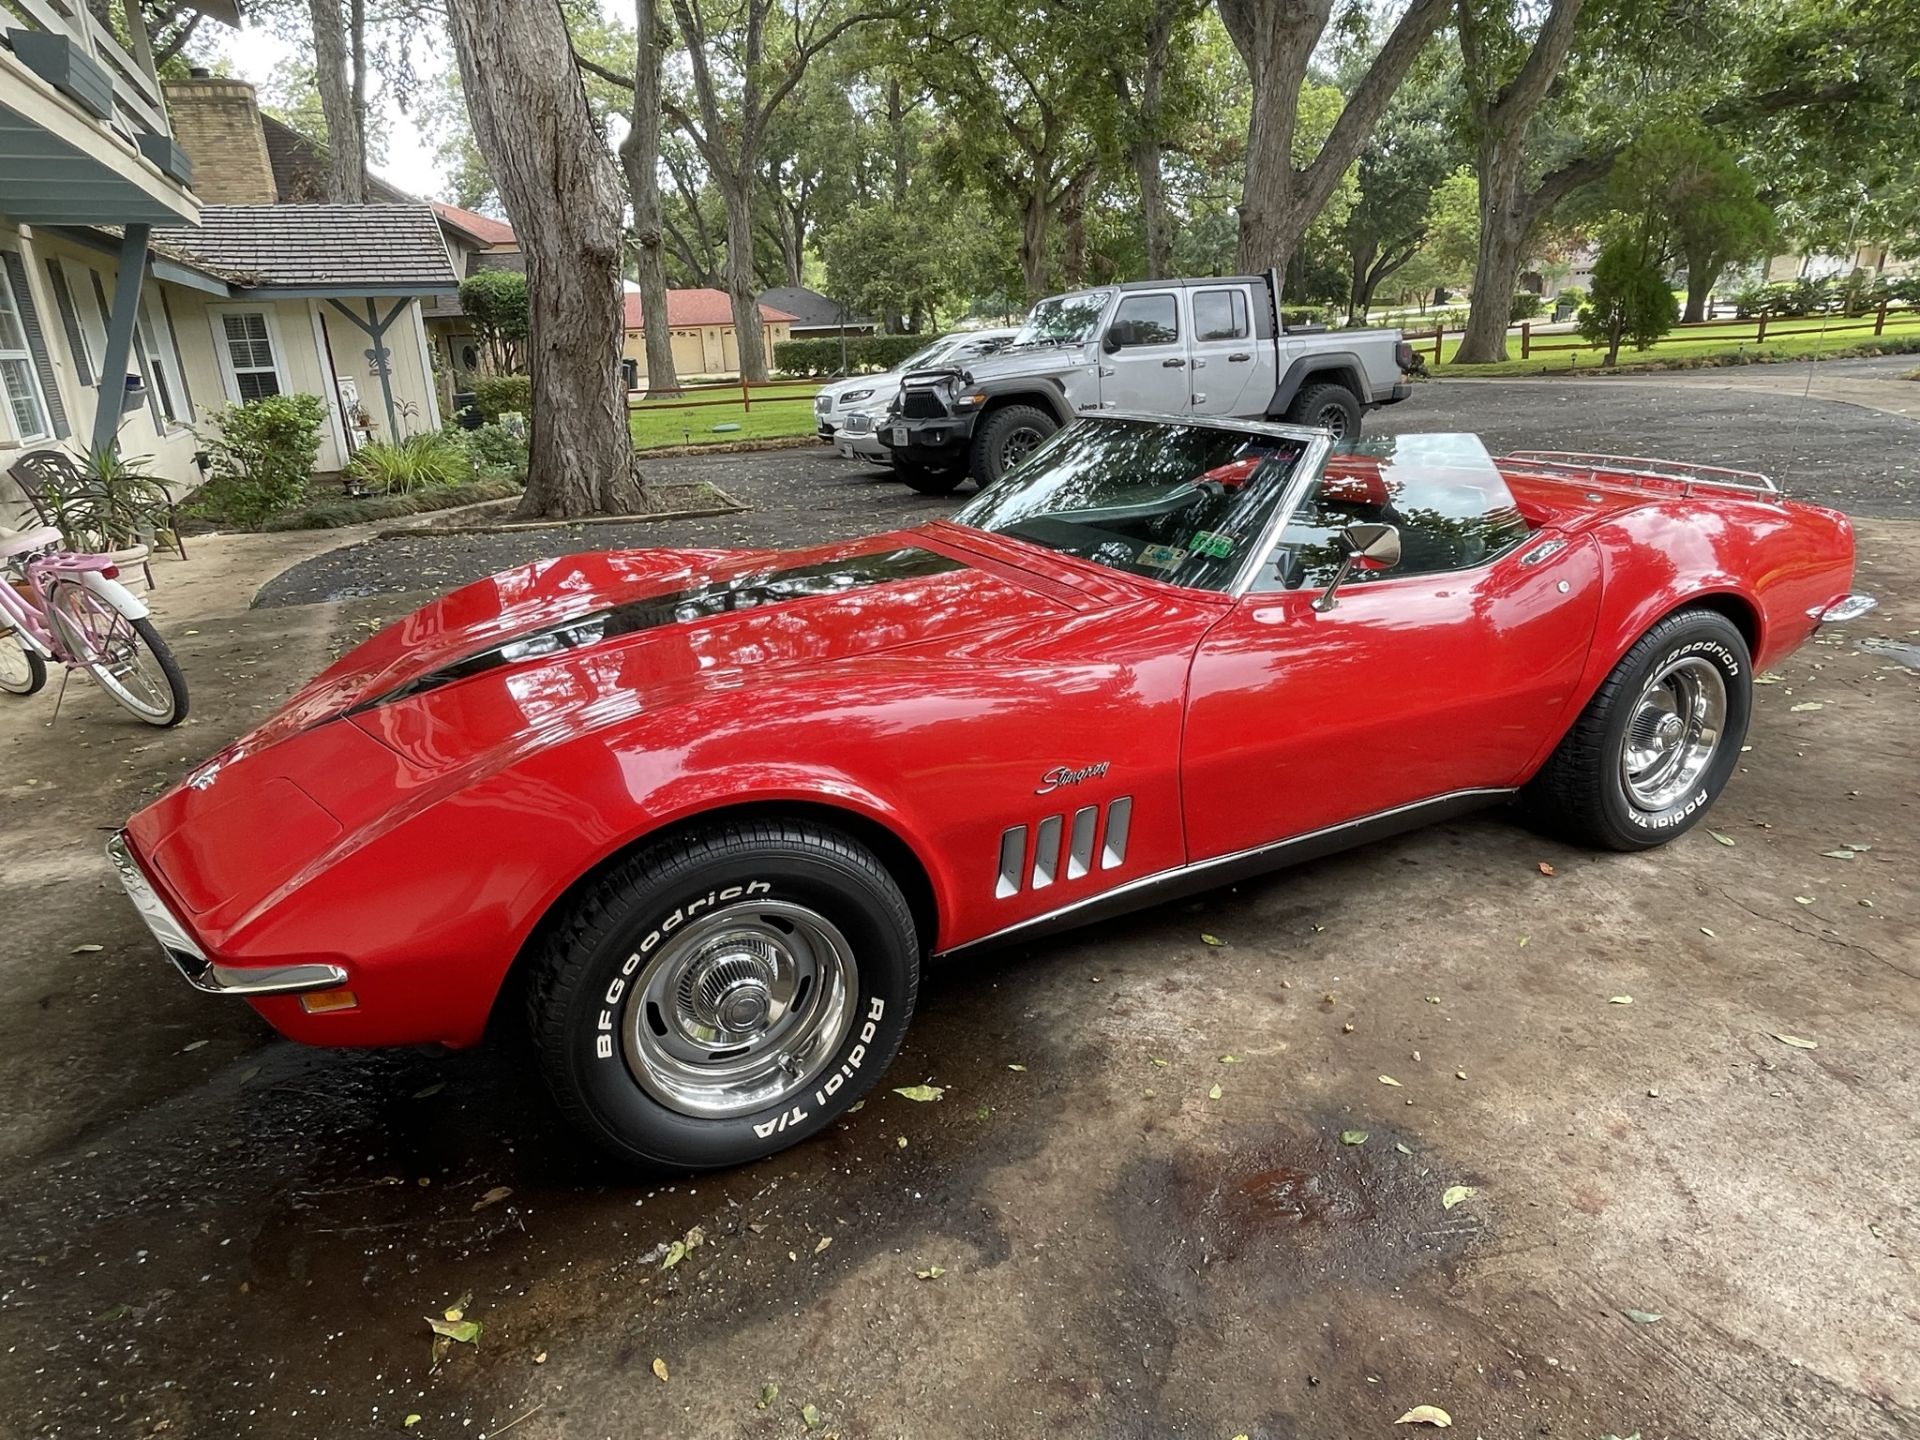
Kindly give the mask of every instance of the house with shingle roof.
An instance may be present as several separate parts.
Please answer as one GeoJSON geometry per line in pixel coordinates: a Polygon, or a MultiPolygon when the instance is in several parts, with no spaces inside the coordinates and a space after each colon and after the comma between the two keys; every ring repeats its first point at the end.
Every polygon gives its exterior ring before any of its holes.
{"type": "MultiPolygon", "coordinates": [[[[677,379],[729,378],[739,375],[738,344],[730,297],[725,291],[711,287],[668,290],[666,323],[672,334],[672,350],[677,379]]],[[[630,290],[625,296],[623,364],[629,389],[643,389],[646,376],[645,333],[646,319],[639,294],[630,290]]],[[[790,338],[794,316],[763,302],[758,305],[768,348],[790,338]]]]}
{"type": "MultiPolygon", "coordinates": [[[[23,400],[0,416],[0,473],[14,452],[56,443],[81,452],[112,443],[170,482],[197,482],[203,432],[213,431],[221,408],[277,394],[309,392],[326,403],[317,470],[337,471],[370,439],[392,440],[441,425],[435,359],[425,332],[422,305],[458,293],[450,236],[479,249],[491,241],[479,227],[376,182],[374,204],[311,204],[326,152],[258,111],[251,85],[199,74],[186,82],[153,83],[168,149],[156,143],[146,162],[176,188],[143,211],[130,194],[121,216],[87,210],[82,187],[62,202],[57,182],[32,212],[0,215],[0,281],[5,287],[0,338],[20,337],[23,400]]],[[[0,492],[0,524],[8,518],[10,496],[0,492]]],[[[98,136],[102,156],[117,136],[98,136]]]]}

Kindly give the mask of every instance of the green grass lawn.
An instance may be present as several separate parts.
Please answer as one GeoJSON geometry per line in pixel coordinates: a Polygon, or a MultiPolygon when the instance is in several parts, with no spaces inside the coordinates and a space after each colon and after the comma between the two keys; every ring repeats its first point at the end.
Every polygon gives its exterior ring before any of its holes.
{"type": "MultiPolygon", "coordinates": [[[[670,399],[646,400],[630,411],[630,427],[636,451],[665,447],[802,436],[814,433],[812,402],[815,387],[778,390],[766,398],[755,396],[750,412],[736,399],[723,404],[690,405],[670,399]],[[739,428],[716,431],[720,424],[739,428]]],[[[709,401],[719,398],[717,391],[696,398],[709,401]]]]}
{"type": "MultiPolygon", "coordinates": [[[[1833,316],[1824,337],[1816,333],[1791,333],[1777,340],[1772,331],[1815,332],[1820,325],[1819,317],[1771,320],[1765,344],[1755,344],[1756,321],[1739,321],[1695,329],[1676,330],[1649,350],[1637,351],[1624,344],[1620,356],[1621,368],[1744,354],[1760,360],[1793,360],[1875,343],[1871,316],[1853,319],[1833,316]]],[[[1575,332],[1534,335],[1537,345],[1578,344],[1579,350],[1535,350],[1531,358],[1489,364],[1453,365],[1461,337],[1449,336],[1444,345],[1445,364],[1433,368],[1431,339],[1421,346],[1416,329],[1410,336],[1437,375],[1494,377],[1542,375],[1598,367],[1605,358],[1605,346],[1587,347],[1575,332]]],[[[1889,314],[1881,340],[1891,350],[1920,344],[1920,314],[1909,311],[1889,314]]],[[[1509,355],[1519,356],[1518,331],[1508,334],[1509,355]]]]}

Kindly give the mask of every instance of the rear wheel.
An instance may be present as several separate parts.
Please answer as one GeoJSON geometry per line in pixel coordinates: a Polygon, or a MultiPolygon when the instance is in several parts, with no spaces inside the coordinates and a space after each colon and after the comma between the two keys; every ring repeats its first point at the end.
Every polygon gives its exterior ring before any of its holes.
{"type": "Polygon", "coordinates": [[[1327,430],[1336,441],[1358,437],[1361,429],[1362,411],[1357,397],[1346,386],[1335,383],[1323,383],[1310,386],[1297,397],[1287,413],[1287,418],[1292,422],[1327,430]]]}
{"type": "Polygon", "coordinates": [[[1686,832],[1701,820],[1734,771],[1751,713],[1751,660],[1738,627],[1718,612],[1692,608],[1662,619],[1625,654],[1527,789],[1523,798],[1534,814],[1550,828],[1577,842],[1618,850],[1638,850],[1660,845],[1686,832]]]}
{"type": "Polygon", "coordinates": [[[165,729],[179,724],[188,714],[188,689],[171,651],[148,620],[125,618],[106,600],[76,580],[60,580],[50,590],[47,609],[69,653],[120,706],[144,722],[165,729]]]}
{"type": "Polygon", "coordinates": [[[920,948],[911,912],[898,887],[871,851],[838,832],[803,820],[721,824],[655,845],[622,863],[581,900],[534,958],[528,995],[530,1027],[545,1077],[561,1109],[594,1141],[620,1158],[674,1171],[723,1167],[763,1158],[827,1128],[879,1079],[899,1048],[917,996],[920,948]]]}
{"type": "Polygon", "coordinates": [[[40,655],[28,647],[17,630],[10,628],[0,634],[0,691],[19,696],[31,696],[43,687],[47,676],[45,664],[40,655]]]}
{"type": "Polygon", "coordinates": [[[1033,406],[1010,405],[986,415],[976,430],[971,449],[971,472],[983,487],[996,482],[1022,461],[1060,426],[1053,416],[1033,406]]]}

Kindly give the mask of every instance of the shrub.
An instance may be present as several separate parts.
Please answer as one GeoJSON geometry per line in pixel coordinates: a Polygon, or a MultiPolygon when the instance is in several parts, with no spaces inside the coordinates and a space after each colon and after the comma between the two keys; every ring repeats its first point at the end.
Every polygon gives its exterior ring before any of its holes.
{"type": "Polygon", "coordinates": [[[1523,290],[1514,293],[1511,299],[1509,315],[1510,324],[1533,319],[1542,313],[1544,306],[1543,296],[1535,292],[1523,290]]]}
{"type": "Polygon", "coordinates": [[[322,399],[311,394],[268,396],[214,413],[218,434],[203,438],[212,461],[213,476],[197,498],[198,509],[256,529],[269,514],[298,502],[305,493],[319,449],[320,430],[326,414],[322,399]]]}
{"type": "MultiPolygon", "coordinates": [[[[849,372],[892,369],[929,344],[936,337],[932,334],[849,336],[845,342],[845,361],[849,372]]],[[[778,342],[772,347],[775,367],[786,374],[811,376],[839,374],[842,366],[842,340],[835,337],[778,342]]]]}
{"type": "Polygon", "coordinates": [[[476,471],[489,478],[502,477],[524,481],[528,467],[528,448],[522,435],[502,423],[484,424],[473,430],[452,429],[444,432],[464,447],[476,471]]]}
{"type": "Polygon", "coordinates": [[[443,487],[472,480],[474,466],[466,446],[445,431],[427,431],[410,435],[398,442],[374,441],[360,448],[348,466],[349,475],[387,494],[405,494],[419,488],[443,487]]]}
{"type": "Polygon", "coordinates": [[[1578,318],[1581,335],[1592,345],[1607,344],[1606,364],[1616,364],[1622,339],[1630,340],[1636,349],[1645,350],[1672,328],[1678,309],[1659,266],[1629,243],[1615,241],[1604,249],[1594,266],[1591,302],[1578,318]]]}
{"type": "Polygon", "coordinates": [[[497,424],[504,413],[530,414],[531,408],[531,378],[524,375],[474,375],[471,381],[471,388],[475,396],[475,405],[485,422],[497,424]]]}

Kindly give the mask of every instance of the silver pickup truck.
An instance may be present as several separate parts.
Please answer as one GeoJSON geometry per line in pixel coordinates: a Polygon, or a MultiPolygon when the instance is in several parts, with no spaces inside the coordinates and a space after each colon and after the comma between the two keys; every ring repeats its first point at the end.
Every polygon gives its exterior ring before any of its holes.
{"type": "Polygon", "coordinates": [[[1080,414],[1106,410],[1288,420],[1328,429],[1339,439],[1358,434],[1364,409],[1400,401],[1410,390],[1405,377],[1418,363],[1397,329],[1285,329],[1279,317],[1277,276],[1269,275],[1132,282],[1041,299],[1011,342],[991,357],[906,373],[894,407],[882,423],[879,440],[891,451],[898,477],[923,494],[945,494],[971,475],[983,485],[996,480],[1053,432],[1080,414]]]}

